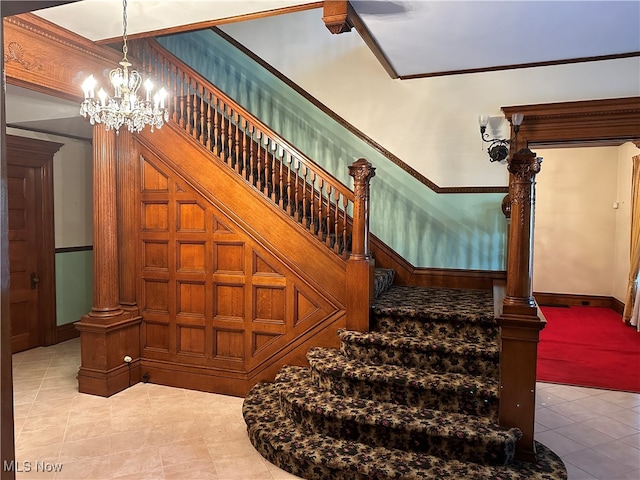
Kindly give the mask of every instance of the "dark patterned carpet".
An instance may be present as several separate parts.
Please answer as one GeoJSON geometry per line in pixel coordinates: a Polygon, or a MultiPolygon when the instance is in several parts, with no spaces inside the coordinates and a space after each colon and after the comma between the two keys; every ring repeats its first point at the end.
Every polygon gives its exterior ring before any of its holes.
{"type": "Polygon", "coordinates": [[[537,444],[537,463],[525,463],[514,460],[516,443],[523,433],[517,428],[502,428],[497,423],[499,396],[499,329],[495,320],[491,292],[482,291],[392,286],[393,272],[376,272],[376,300],[372,309],[371,332],[363,333],[343,330],[338,333],[341,343],[340,349],[312,348],[306,353],[310,367],[283,366],[273,383],[260,383],[250,391],[244,402],[243,412],[251,442],[264,457],[281,468],[306,479],[484,479],[506,480],[523,479],[555,480],[568,478],[561,459],[542,444],[537,444]]]}

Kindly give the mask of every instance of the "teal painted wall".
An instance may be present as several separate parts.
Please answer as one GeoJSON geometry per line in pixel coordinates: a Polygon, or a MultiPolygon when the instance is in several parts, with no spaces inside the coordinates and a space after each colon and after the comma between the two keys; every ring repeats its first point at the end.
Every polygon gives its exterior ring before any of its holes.
{"type": "Polygon", "coordinates": [[[62,325],[80,320],[81,316],[86,314],[91,310],[93,291],[93,250],[56,253],[55,257],[57,325],[62,325]]]}
{"type": "Polygon", "coordinates": [[[416,267],[491,270],[504,270],[506,220],[501,211],[501,201],[505,194],[437,194],[400,168],[375,149],[328,116],[298,93],[211,30],[204,30],[161,37],[157,40],[171,52],[206,78],[302,152],[347,185],[352,186],[347,167],[357,158],[364,157],[376,167],[376,175],[371,184],[371,231],[416,267]]]}

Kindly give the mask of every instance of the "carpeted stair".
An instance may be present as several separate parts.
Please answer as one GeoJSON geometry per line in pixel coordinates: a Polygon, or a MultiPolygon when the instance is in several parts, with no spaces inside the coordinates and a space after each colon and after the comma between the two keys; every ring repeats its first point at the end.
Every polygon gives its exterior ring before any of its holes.
{"type": "Polygon", "coordinates": [[[243,412],[252,444],[269,461],[298,476],[310,479],[521,479],[566,480],[565,466],[556,455],[541,444],[537,444],[538,462],[533,464],[514,461],[515,445],[522,434],[518,428],[505,429],[498,425],[499,331],[495,320],[491,292],[480,291],[392,286],[393,271],[376,270],[376,302],[372,309],[370,333],[339,330],[340,349],[311,348],[306,355],[311,367],[283,366],[273,383],[258,383],[244,400],[243,412]]]}

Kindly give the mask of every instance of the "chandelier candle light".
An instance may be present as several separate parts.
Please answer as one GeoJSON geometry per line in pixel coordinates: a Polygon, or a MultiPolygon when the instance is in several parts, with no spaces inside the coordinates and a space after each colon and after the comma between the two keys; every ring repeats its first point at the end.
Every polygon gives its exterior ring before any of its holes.
{"type": "Polygon", "coordinates": [[[165,106],[167,92],[163,87],[152,96],[154,87],[153,82],[148,78],[143,84],[141,75],[135,70],[128,70],[132,66],[127,57],[127,0],[123,0],[123,58],[119,63],[120,67],[110,70],[109,78],[114,90],[114,97],[109,97],[104,89],[100,88],[97,99],[95,93],[97,82],[92,74],[83,82],[84,100],[81,104],[80,113],[83,117],[88,118],[91,124],[102,123],[107,131],[113,128],[117,133],[122,125],[126,125],[130,132],[140,132],[146,125],[150,125],[151,131],[162,126],[169,119],[169,114],[165,106]],[[144,99],[138,98],[138,91],[141,85],[145,86],[146,94],[144,99]]]}

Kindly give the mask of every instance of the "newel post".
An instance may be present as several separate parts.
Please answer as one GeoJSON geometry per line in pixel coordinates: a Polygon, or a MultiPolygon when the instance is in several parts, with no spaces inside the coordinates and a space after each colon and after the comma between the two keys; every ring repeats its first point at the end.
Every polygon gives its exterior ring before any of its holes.
{"type": "Polygon", "coordinates": [[[540,171],[541,159],[528,149],[523,149],[513,155],[508,164],[509,176],[510,223],[508,245],[506,296],[503,301],[502,312],[498,319],[501,330],[502,349],[501,354],[499,424],[506,427],[519,427],[523,432],[523,437],[517,444],[517,458],[527,461],[535,461],[534,427],[537,348],[540,331],[546,323],[540,319],[532,288],[533,232],[535,196],[535,176],[540,171]]]}
{"type": "Polygon", "coordinates": [[[354,178],[354,198],[352,240],[352,250],[347,262],[346,274],[347,310],[347,329],[361,331],[369,331],[369,316],[371,304],[373,300],[374,263],[369,250],[369,215],[370,179],[375,176],[375,169],[365,158],[360,158],[349,167],[349,175],[354,178]]]}

